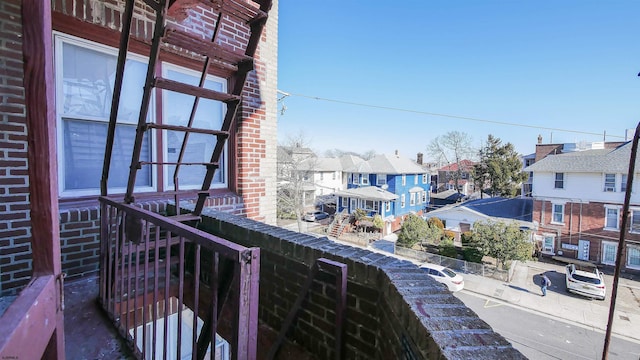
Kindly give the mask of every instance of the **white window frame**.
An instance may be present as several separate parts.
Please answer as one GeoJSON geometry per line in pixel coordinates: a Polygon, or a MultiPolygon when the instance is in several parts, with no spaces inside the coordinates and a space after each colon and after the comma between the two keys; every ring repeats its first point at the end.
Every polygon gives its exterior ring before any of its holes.
{"type": "Polygon", "coordinates": [[[348,207],[348,197],[344,196],[342,197],[341,198],[341,206],[344,208],[348,207]]]}
{"type": "Polygon", "coordinates": [[[557,172],[555,173],[554,174],[554,189],[565,189],[565,183],[566,181],[564,172],[557,172]],[[558,179],[558,175],[560,175],[561,179],[558,179]]]}
{"type": "Polygon", "coordinates": [[[554,224],[559,224],[564,225],[564,218],[565,204],[563,203],[552,203],[551,206],[552,206],[551,217],[551,223],[554,224]],[[556,212],[556,206],[561,206],[562,210],[562,211],[558,213],[561,215],[561,221],[557,221],[555,215],[559,212],[556,212]]]}
{"type": "Polygon", "coordinates": [[[427,184],[427,178],[428,178],[426,173],[422,174],[422,182],[423,184],[427,184]]]}
{"type": "Polygon", "coordinates": [[[627,268],[636,269],[640,269],[640,264],[636,265],[631,264],[631,260],[632,250],[639,253],[638,255],[640,258],[640,244],[633,245],[628,243],[626,251],[627,256],[626,261],[626,266],[627,268]]]}
{"type": "Polygon", "coordinates": [[[414,174],[416,175],[413,175],[414,179],[414,185],[418,185],[418,178],[419,178],[418,174],[414,174]]]}
{"type": "Polygon", "coordinates": [[[402,178],[401,182],[402,186],[406,186],[406,174],[402,174],[402,178]]]}
{"type": "Polygon", "coordinates": [[[416,204],[416,193],[412,192],[410,194],[410,206],[415,206],[416,204]]]}
{"type": "Polygon", "coordinates": [[[423,191],[422,194],[422,203],[427,203],[427,191],[423,191]]]}
{"type": "Polygon", "coordinates": [[[629,228],[631,233],[640,233],[640,220],[639,218],[638,221],[638,225],[637,223],[635,227],[634,224],[634,215],[639,217],[640,218],[640,208],[631,208],[631,213],[629,216],[629,228]]]}
{"type": "Polygon", "coordinates": [[[390,212],[391,208],[391,203],[390,201],[386,201],[385,204],[385,212],[390,212]]]}
{"type": "Polygon", "coordinates": [[[350,211],[348,212],[353,213],[357,208],[357,199],[355,198],[350,198],[350,211]]]}
{"type": "Polygon", "coordinates": [[[383,185],[387,184],[386,174],[376,174],[376,185],[383,185]]]}
{"type": "Polygon", "coordinates": [[[402,194],[401,197],[401,208],[404,208],[406,203],[406,194],[402,194]]]}
{"type": "Polygon", "coordinates": [[[620,192],[626,192],[628,178],[627,174],[621,174],[620,188],[620,192]]]}
{"type": "Polygon", "coordinates": [[[362,173],[361,176],[361,184],[364,185],[369,185],[369,174],[367,173],[362,173]]]}
{"type": "Polygon", "coordinates": [[[619,230],[620,224],[620,218],[619,220],[620,210],[622,208],[618,205],[605,205],[604,208],[605,213],[604,216],[604,225],[603,229],[606,230],[615,230],[615,231],[619,230]],[[615,227],[608,226],[608,219],[609,211],[613,211],[614,209],[616,213],[616,219],[617,219],[615,227]]]}
{"type": "MultiPolygon", "coordinates": [[[[221,183],[212,182],[210,189],[226,188],[228,185],[228,142],[225,142],[224,148],[221,157],[222,166],[216,171],[222,171],[221,183]]],[[[184,74],[193,76],[199,79],[201,75],[199,72],[173,64],[162,62],[162,72],[164,77],[168,78],[168,71],[180,72],[184,74]]],[[[170,170],[168,165],[164,166],[164,180],[165,188],[172,189],[173,175],[173,171],[170,170]]],[[[222,92],[227,92],[227,81],[223,78],[211,75],[207,75],[207,81],[211,81],[220,83],[222,92]]],[[[164,159],[168,159],[167,130],[163,130],[163,145],[164,159]]],[[[187,190],[200,189],[203,184],[184,185],[180,184],[179,190],[187,190]]],[[[222,103],[220,112],[221,122],[224,121],[224,117],[226,109],[226,105],[222,103]]],[[[163,107],[171,106],[170,101],[163,100],[163,107]]],[[[303,181],[309,181],[309,172],[305,172],[303,181]]],[[[165,98],[170,95],[168,91],[162,91],[165,98]]],[[[213,130],[220,130],[219,129],[211,129],[213,130]]],[[[181,170],[185,167],[183,166],[181,170]]]]}
{"type": "MultiPolygon", "coordinates": [[[[55,31],[53,32],[54,50],[55,81],[56,107],[59,111],[56,111],[57,139],[58,183],[58,193],[61,198],[69,198],[94,195],[100,195],[100,178],[96,178],[96,188],[75,189],[69,190],[65,189],[65,170],[64,131],[63,118],[82,121],[109,124],[109,118],[104,119],[83,115],[77,116],[67,115],[62,112],[64,99],[63,94],[63,68],[64,64],[63,47],[64,43],[105,54],[117,58],[118,54],[118,49],[95,42],[55,31]]],[[[153,165],[146,165],[151,167],[151,186],[137,186],[133,189],[137,192],[150,192],[157,191],[157,167],[153,165]]],[[[149,144],[150,148],[151,160],[155,162],[157,158],[156,145],[157,141],[154,131],[151,135],[149,144]]],[[[127,59],[134,60],[143,63],[148,63],[147,58],[129,52],[127,59]]],[[[118,187],[108,186],[109,194],[126,193],[126,187],[118,187]]],[[[157,118],[154,113],[155,105],[154,97],[152,95],[149,110],[149,118],[157,118]]],[[[118,124],[125,124],[133,126],[137,126],[137,114],[134,122],[124,123],[118,120],[118,124]]]]}
{"type": "Polygon", "coordinates": [[[615,265],[615,261],[617,252],[617,242],[602,241],[602,256],[601,261],[603,264],[610,265],[615,265]],[[612,258],[608,260],[605,256],[608,252],[604,249],[609,247],[610,247],[612,248],[613,254],[612,258]]]}
{"type": "Polygon", "coordinates": [[[604,188],[603,192],[615,192],[616,190],[616,174],[614,173],[605,173],[603,174],[604,188]]]}

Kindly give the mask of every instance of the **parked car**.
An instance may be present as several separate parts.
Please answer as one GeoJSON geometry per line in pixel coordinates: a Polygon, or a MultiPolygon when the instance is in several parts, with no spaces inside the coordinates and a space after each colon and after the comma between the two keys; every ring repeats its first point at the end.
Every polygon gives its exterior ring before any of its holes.
{"type": "Polygon", "coordinates": [[[568,264],[566,267],[566,291],[601,300],[605,300],[606,289],[602,273],[595,267],[593,267],[592,271],[586,271],[575,266],[575,264],[568,264]]]}
{"type": "Polygon", "coordinates": [[[452,270],[443,266],[434,264],[425,264],[420,267],[421,268],[437,281],[446,285],[450,291],[454,292],[462,290],[464,287],[464,280],[462,276],[456,273],[452,270]]]}
{"type": "Polygon", "coordinates": [[[306,221],[316,221],[324,219],[330,216],[329,215],[329,214],[325,212],[321,211],[317,211],[313,212],[308,212],[304,215],[303,219],[306,221]]]}

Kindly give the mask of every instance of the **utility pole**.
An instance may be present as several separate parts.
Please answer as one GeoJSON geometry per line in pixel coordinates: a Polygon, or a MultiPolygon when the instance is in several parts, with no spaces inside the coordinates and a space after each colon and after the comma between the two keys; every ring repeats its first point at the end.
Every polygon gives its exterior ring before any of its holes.
{"type": "Polygon", "coordinates": [[[624,202],[620,234],[616,258],[614,275],[608,320],[606,331],[602,360],[608,360],[608,351],[610,343],[613,322],[617,295],[618,283],[620,274],[621,264],[623,259],[625,239],[625,235],[627,231],[627,224],[632,187],[635,171],[635,167],[638,144],[640,133],[640,123],[637,124],[632,144],[628,174],[627,179],[627,185],[624,202]]]}

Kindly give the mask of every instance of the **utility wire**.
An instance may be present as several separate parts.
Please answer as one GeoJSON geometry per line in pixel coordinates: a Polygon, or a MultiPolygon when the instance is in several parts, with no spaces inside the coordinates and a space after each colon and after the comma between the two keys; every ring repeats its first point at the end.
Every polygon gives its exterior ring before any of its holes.
{"type": "MultiPolygon", "coordinates": [[[[541,130],[545,130],[589,135],[602,136],[607,133],[597,133],[582,131],[566,129],[547,127],[500,121],[453,115],[447,114],[435,113],[424,111],[401,108],[377,105],[334,99],[320,97],[294,93],[277,90],[281,93],[287,94],[287,96],[293,96],[322,101],[338,103],[348,105],[389,110],[424,115],[425,115],[472,121],[502,125],[529,128],[541,130]]],[[[624,138],[623,136],[607,135],[606,136],[617,138],[624,138]]]]}

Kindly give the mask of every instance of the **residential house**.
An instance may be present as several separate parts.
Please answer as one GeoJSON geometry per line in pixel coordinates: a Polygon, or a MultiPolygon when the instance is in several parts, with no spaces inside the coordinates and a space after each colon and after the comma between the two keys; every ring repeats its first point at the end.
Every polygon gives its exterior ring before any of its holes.
{"type": "Polygon", "coordinates": [[[426,219],[436,217],[443,221],[445,229],[455,232],[457,240],[461,234],[473,229],[473,224],[478,221],[491,221],[514,222],[522,229],[534,230],[536,226],[532,219],[533,199],[527,198],[511,198],[495,197],[472,200],[461,203],[447,205],[425,214],[426,219]]]}
{"type": "Polygon", "coordinates": [[[457,163],[449,164],[438,169],[437,190],[438,192],[451,189],[456,190],[464,195],[471,195],[475,190],[475,188],[472,177],[474,162],[470,160],[465,159],[457,163]]]}
{"type": "Polygon", "coordinates": [[[420,214],[424,212],[429,202],[430,177],[423,168],[411,160],[401,156],[397,152],[393,155],[379,155],[367,161],[355,164],[352,168],[342,169],[348,180],[347,189],[337,192],[337,210],[351,213],[358,209],[365,209],[370,216],[380,215],[386,223],[384,233],[390,233],[399,229],[404,218],[408,213],[420,214]]]}
{"type": "MultiPolygon", "coordinates": [[[[626,257],[623,261],[623,268],[630,270],[640,270],[640,194],[636,191],[631,191],[631,210],[627,229],[621,229],[622,207],[624,203],[631,149],[631,143],[611,143],[597,142],[592,143],[566,144],[562,146],[554,145],[552,153],[544,157],[536,158],[536,162],[524,170],[533,173],[533,193],[534,203],[533,220],[539,223],[537,238],[544,254],[557,255],[608,265],[614,265],[621,230],[630,230],[624,244],[626,257]]],[[[550,146],[540,145],[546,153],[550,146]]]]}

